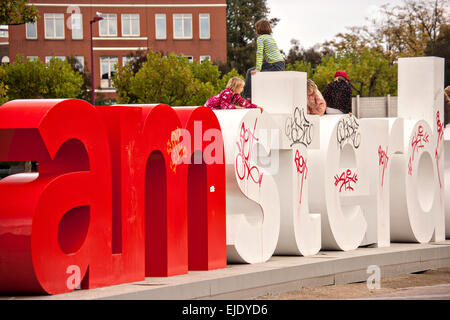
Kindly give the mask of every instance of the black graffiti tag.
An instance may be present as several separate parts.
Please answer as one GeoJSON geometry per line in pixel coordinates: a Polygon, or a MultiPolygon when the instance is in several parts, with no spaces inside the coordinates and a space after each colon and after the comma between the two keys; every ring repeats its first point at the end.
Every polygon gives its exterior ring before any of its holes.
{"type": "Polygon", "coordinates": [[[297,106],[294,111],[293,117],[289,117],[286,122],[285,132],[288,138],[291,142],[291,147],[297,144],[302,144],[307,147],[311,144],[313,136],[313,124],[306,119],[303,108],[301,111],[297,106]]]}
{"type": "Polygon", "coordinates": [[[342,149],[344,145],[347,141],[352,141],[354,148],[359,148],[361,141],[361,135],[359,131],[359,124],[354,116],[348,116],[339,121],[337,129],[337,141],[341,149],[342,149]]]}

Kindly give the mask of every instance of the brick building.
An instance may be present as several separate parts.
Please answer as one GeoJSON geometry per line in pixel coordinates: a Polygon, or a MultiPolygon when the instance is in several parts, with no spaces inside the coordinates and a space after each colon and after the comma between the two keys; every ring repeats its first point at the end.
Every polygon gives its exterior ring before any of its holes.
{"type": "Polygon", "coordinates": [[[94,66],[96,90],[111,98],[115,96],[115,90],[111,88],[111,75],[114,71],[114,64],[126,65],[128,53],[149,48],[155,51],[161,51],[166,54],[173,53],[185,55],[190,59],[202,60],[207,57],[215,63],[226,62],[226,0],[79,0],[75,1],[55,0],[30,1],[39,11],[40,18],[36,23],[9,27],[9,54],[11,61],[15,61],[16,53],[32,59],[39,57],[43,61],[47,61],[53,57],[64,59],[69,56],[78,59],[80,68],[91,71],[90,21],[98,14],[104,19],[93,24],[93,36],[94,66]]]}

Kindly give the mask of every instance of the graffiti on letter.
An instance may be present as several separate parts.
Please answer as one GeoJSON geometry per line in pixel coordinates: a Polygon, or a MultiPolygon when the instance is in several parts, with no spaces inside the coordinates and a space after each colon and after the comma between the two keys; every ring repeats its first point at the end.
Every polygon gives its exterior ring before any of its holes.
{"type": "Polygon", "coordinates": [[[382,171],[381,187],[383,188],[384,182],[385,171],[387,167],[389,161],[389,157],[387,156],[388,148],[387,146],[385,152],[380,145],[378,149],[379,159],[379,166],[382,171]]]}
{"type": "Polygon", "coordinates": [[[313,137],[313,124],[307,120],[303,109],[300,111],[299,107],[296,107],[294,111],[293,117],[289,117],[286,121],[286,125],[285,132],[288,138],[291,142],[291,147],[297,144],[302,144],[307,147],[311,144],[313,137]]]}
{"type": "Polygon", "coordinates": [[[435,153],[435,158],[437,167],[438,177],[441,190],[442,188],[442,183],[441,179],[439,163],[440,155],[440,146],[442,142],[444,132],[443,125],[440,119],[440,114],[439,109],[436,114],[437,128],[437,141],[435,153]]]}
{"type": "Polygon", "coordinates": [[[335,175],[335,183],[334,183],[336,187],[339,187],[339,192],[342,192],[342,188],[345,191],[354,191],[354,188],[352,187],[352,183],[355,184],[358,182],[357,174],[355,173],[354,172],[352,176],[352,170],[348,169],[339,175],[335,175]]]}
{"type": "Polygon", "coordinates": [[[416,151],[420,153],[420,150],[424,148],[425,144],[429,142],[429,137],[428,133],[424,132],[423,126],[421,124],[418,128],[418,130],[414,135],[411,141],[412,153],[412,154],[409,159],[408,168],[408,174],[412,176],[412,163],[414,162],[415,158],[416,151]]]}
{"type": "Polygon", "coordinates": [[[167,148],[166,150],[171,159],[170,164],[170,168],[175,174],[176,172],[177,166],[181,163],[183,159],[188,157],[187,153],[187,149],[185,145],[182,144],[181,139],[181,130],[182,129],[178,128],[171,132],[171,137],[168,141],[167,144],[167,148]]]}
{"type": "Polygon", "coordinates": [[[300,184],[299,182],[300,188],[300,192],[299,199],[300,205],[302,201],[303,185],[307,178],[307,170],[308,172],[306,160],[302,157],[297,149],[295,156],[295,162],[298,175],[299,173],[300,184]]]}
{"type": "Polygon", "coordinates": [[[359,124],[354,116],[348,116],[340,120],[337,127],[337,141],[341,148],[341,150],[346,142],[351,142],[356,149],[359,148],[361,141],[361,135],[359,131],[359,124]]]}
{"type": "Polygon", "coordinates": [[[245,123],[242,123],[241,129],[239,137],[239,141],[236,143],[238,147],[239,151],[236,157],[236,162],[235,162],[237,174],[240,180],[248,179],[250,178],[261,187],[263,175],[259,170],[257,166],[252,166],[250,165],[254,142],[260,141],[255,135],[257,120],[256,118],[253,130],[245,128],[245,123]]]}

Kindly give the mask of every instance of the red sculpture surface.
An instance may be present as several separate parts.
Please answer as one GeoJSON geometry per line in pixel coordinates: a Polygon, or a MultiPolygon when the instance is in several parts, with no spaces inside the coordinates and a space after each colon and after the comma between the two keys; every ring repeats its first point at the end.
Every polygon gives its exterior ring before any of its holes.
{"type": "Polygon", "coordinates": [[[79,283],[72,281],[78,273],[82,288],[91,288],[141,280],[146,276],[168,276],[185,273],[190,270],[209,270],[226,266],[225,219],[225,170],[223,161],[217,164],[187,164],[194,151],[203,152],[212,146],[208,141],[189,148],[195,141],[184,141],[181,129],[185,126],[189,132],[195,132],[194,121],[202,121],[202,134],[208,129],[215,129],[219,136],[214,139],[222,143],[218,156],[223,158],[223,144],[217,117],[207,108],[182,109],[177,113],[167,105],[130,107],[120,106],[95,108],[82,100],[22,100],[10,102],[0,107],[0,161],[39,161],[39,173],[12,175],[0,181],[0,293],[18,292],[55,294],[72,291],[79,283]]]}
{"type": "Polygon", "coordinates": [[[191,138],[189,150],[191,151],[189,155],[190,163],[188,171],[188,216],[189,270],[208,270],[226,267],[226,208],[225,169],[224,148],[220,125],[212,110],[205,107],[185,108],[175,109],[181,120],[184,128],[188,130],[191,138]]]}
{"type": "Polygon", "coordinates": [[[111,247],[111,171],[108,142],[103,123],[95,109],[88,103],[78,100],[21,100],[10,102],[0,107],[0,157],[2,161],[34,160],[39,162],[39,176],[30,174],[11,176],[0,181],[0,292],[44,292],[54,294],[71,291],[66,284],[72,268],[79,269],[83,288],[92,288],[107,285],[114,281],[109,262],[111,247]]]}

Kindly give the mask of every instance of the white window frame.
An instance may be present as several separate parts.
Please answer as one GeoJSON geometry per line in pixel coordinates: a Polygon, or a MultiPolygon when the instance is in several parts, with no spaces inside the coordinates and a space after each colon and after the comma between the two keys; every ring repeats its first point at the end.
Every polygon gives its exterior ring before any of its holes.
{"type": "Polygon", "coordinates": [[[56,58],[62,61],[66,61],[66,57],[64,56],[46,56],[45,59],[45,63],[49,63],[52,58],[56,58]]]}
{"type": "Polygon", "coordinates": [[[137,58],[133,57],[123,56],[122,59],[122,66],[124,67],[131,62],[137,58]]]}
{"type": "Polygon", "coordinates": [[[155,39],[158,40],[166,40],[167,38],[167,25],[166,14],[155,14],[155,39]],[[158,37],[158,20],[164,20],[164,37],[158,37]]]}
{"type": "Polygon", "coordinates": [[[200,63],[201,63],[208,58],[211,63],[211,56],[209,55],[201,55],[200,57],[200,61],[199,59],[200,63]]]}
{"type": "Polygon", "coordinates": [[[73,13],[71,16],[71,21],[72,39],[75,40],[83,40],[84,33],[83,30],[83,15],[80,13],[73,13]],[[81,18],[79,19],[80,25],[79,25],[81,32],[81,36],[79,37],[75,36],[74,27],[74,25],[77,25],[76,21],[75,23],[74,21],[76,17],[80,16],[79,17],[81,18]]]}
{"type": "Polygon", "coordinates": [[[122,30],[122,36],[131,37],[139,37],[140,35],[140,17],[139,13],[124,13],[126,14],[121,14],[122,30]],[[129,19],[124,19],[124,15],[125,17],[126,15],[131,16],[137,16],[137,35],[132,33],[133,29],[132,26],[132,21],[136,19],[130,17],[129,19]],[[128,23],[129,25],[130,34],[125,34],[124,31],[124,27],[125,23],[128,23]]]}
{"type": "Polygon", "coordinates": [[[118,56],[104,56],[100,57],[100,86],[102,89],[107,88],[112,88],[112,79],[111,75],[112,71],[116,72],[118,71],[114,69],[114,66],[119,60],[118,56]],[[108,79],[102,79],[103,74],[102,73],[102,60],[105,60],[103,59],[108,59],[108,75],[109,75],[108,79]],[[113,60],[117,60],[112,65],[111,63],[112,59],[113,60]]]}
{"type": "Polygon", "coordinates": [[[189,55],[183,55],[183,57],[187,58],[189,63],[193,63],[194,61],[194,57],[189,55]]]}
{"type": "Polygon", "coordinates": [[[110,37],[116,37],[117,35],[118,24],[117,23],[117,14],[107,13],[103,14],[101,14],[101,17],[104,19],[99,21],[99,36],[110,37]],[[110,21],[110,20],[114,20],[115,18],[116,26],[114,35],[109,33],[110,29],[109,27],[110,21]],[[106,24],[104,23],[108,24],[106,26],[107,33],[106,34],[102,34],[102,30],[101,25],[106,24]]]}
{"type": "Polygon", "coordinates": [[[173,14],[173,37],[174,39],[189,40],[193,39],[193,18],[192,14],[173,14]],[[186,36],[185,34],[184,25],[185,19],[187,19],[190,18],[191,26],[191,34],[190,36],[186,36]],[[182,36],[176,36],[176,31],[175,24],[177,19],[178,21],[178,18],[181,18],[182,34],[182,36]]]}
{"type": "Polygon", "coordinates": [[[208,13],[200,13],[199,16],[199,38],[204,40],[208,40],[211,39],[211,29],[210,18],[210,14],[208,13]],[[206,36],[202,36],[202,32],[201,23],[203,19],[204,21],[207,17],[208,25],[208,35],[206,36]]]}
{"type": "Polygon", "coordinates": [[[54,40],[64,40],[65,38],[65,24],[64,13],[45,13],[44,16],[44,29],[45,39],[54,40]],[[62,20],[62,36],[58,37],[56,35],[56,20],[62,20]],[[53,27],[54,34],[52,35],[48,35],[47,32],[47,19],[52,19],[53,21],[53,27]]]}
{"type": "Polygon", "coordinates": [[[26,25],[26,39],[33,40],[37,39],[38,38],[37,31],[37,22],[33,22],[35,23],[28,23],[24,24],[26,25]],[[32,25],[33,25],[35,29],[35,37],[30,37],[28,34],[29,29],[31,26],[32,25]]]}
{"type": "Polygon", "coordinates": [[[84,72],[85,65],[84,56],[74,56],[75,60],[77,60],[77,61],[81,66],[81,70],[78,71],[83,72],[84,72]]]}
{"type": "Polygon", "coordinates": [[[0,37],[7,38],[9,37],[9,32],[8,25],[0,25],[0,37]]]}

